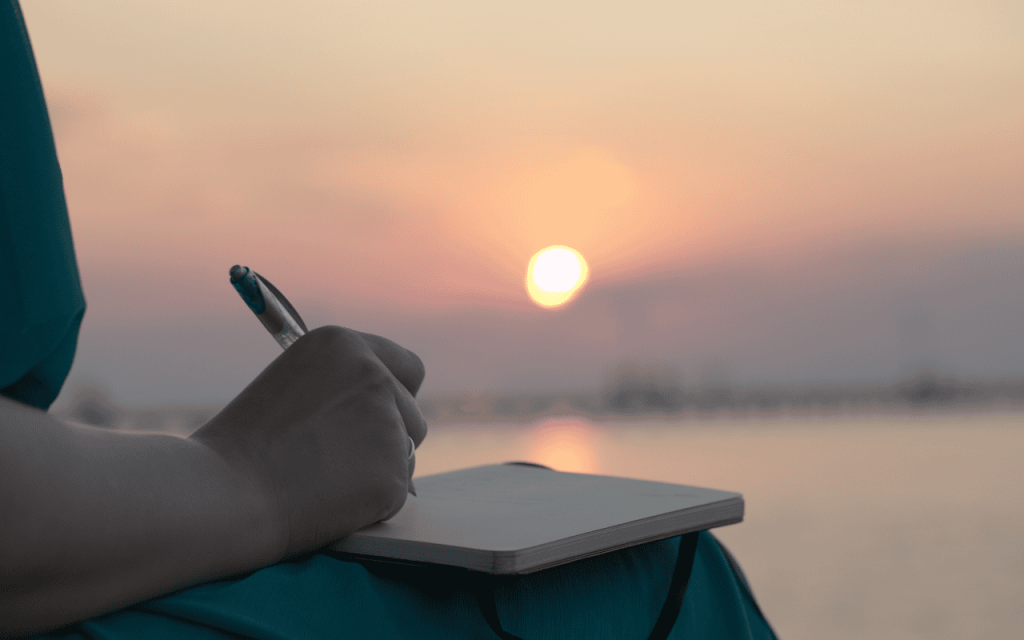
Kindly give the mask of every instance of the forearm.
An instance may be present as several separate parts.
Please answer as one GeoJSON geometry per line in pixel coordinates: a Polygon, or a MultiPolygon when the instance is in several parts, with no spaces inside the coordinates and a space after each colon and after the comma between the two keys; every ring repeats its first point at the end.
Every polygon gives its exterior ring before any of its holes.
{"type": "Polygon", "coordinates": [[[0,637],[52,628],[188,586],[266,565],[281,559],[286,544],[278,518],[261,487],[255,486],[252,474],[242,473],[200,442],[156,434],[127,434],[64,424],[40,412],[0,398],[0,637]]]}

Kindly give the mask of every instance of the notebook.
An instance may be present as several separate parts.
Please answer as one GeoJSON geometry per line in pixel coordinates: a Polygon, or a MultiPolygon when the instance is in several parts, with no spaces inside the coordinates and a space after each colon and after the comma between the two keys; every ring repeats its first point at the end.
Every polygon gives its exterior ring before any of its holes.
{"type": "Polygon", "coordinates": [[[607,476],[561,472],[535,466],[510,464],[475,467],[415,479],[418,497],[410,495],[403,509],[390,520],[365,527],[331,546],[330,551],[345,557],[437,564],[493,574],[517,574],[528,573],[634,545],[743,521],[744,503],[741,494],[697,487],[607,476]]]}

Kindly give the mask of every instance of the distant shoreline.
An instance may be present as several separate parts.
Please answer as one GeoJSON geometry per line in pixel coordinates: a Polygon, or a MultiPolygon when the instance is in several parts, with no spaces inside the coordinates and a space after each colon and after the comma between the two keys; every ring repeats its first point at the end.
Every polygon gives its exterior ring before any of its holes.
{"type": "MultiPolygon", "coordinates": [[[[1024,410],[1024,378],[977,380],[964,380],[930,374],[924,374],[889,384],[803,387],[763,387],[735,388],[722,385],[689,390],[657,380],[631,379],[612,384],[599,391],[534,394],[469,393],[426,396],[418,400],[421,410],[430,425],[485,424],[528,424],[551,417],[572,416],[598,423],[606,422],[695,421],[714,419],[774,418],[855,415],[911,415],[935,413],[965,413],[1024,410]]],[[[220,411],[220,405],[131,408],[118,405],[104,389],[92,385],[74,389],[51,411],[59,418],[110,429],[160,432],[188,435],[220,411]]]]}
{"type": "Polygon", "coordinates": [[[946,377],[923,375],[890,384],[805,387],[759,387],[737,388],[723,386],[693,390],[642,384],[609,387],[599,392],[521,395],[483,394],[454,394],[421,399],[420,406],[428,422],[449,424],[534,421],[551,416],[575,415],[597,422],[649,421],[653,419],[694,420],[722,417],[801,417],[873,414],[914,414],[940,412],[1014,411],[1024,409],[1024,379],[975,380],[967,381],[946,377]]]}

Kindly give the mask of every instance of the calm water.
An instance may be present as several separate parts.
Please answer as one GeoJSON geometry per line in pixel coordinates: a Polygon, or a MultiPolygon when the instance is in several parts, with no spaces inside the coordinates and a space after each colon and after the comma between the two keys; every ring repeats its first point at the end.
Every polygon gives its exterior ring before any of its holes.
{"type": "Polygon", "coordinates": [[[1024,413],[992,414],[693,421],[671,423],[591,424],[575,419],[551,419],[531,425],[435,426],[417,456],[418,476],[469,466],[513,460],[533,460],[561,470],[591,472],[712,487],[741,492],[746,497],[746,522],[715,531],[721,540],[734,551],[749,576],[761,605],[781,637],[789,640],[919,638],[1017,638],[1024,625],[1024,413]]]}

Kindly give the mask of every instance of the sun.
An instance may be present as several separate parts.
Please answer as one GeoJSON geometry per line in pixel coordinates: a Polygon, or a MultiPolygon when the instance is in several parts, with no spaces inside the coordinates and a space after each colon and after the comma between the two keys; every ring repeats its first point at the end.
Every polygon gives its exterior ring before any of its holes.
{"type": "Polygon", "coordinates": [[[583,256],[577,251],[564,245],[554,245],[543,249],[535,254],[529,262],[526,277],[526,287],[531,299],[541,307],[552,308],[564,305],[576,296],[588,278],[588,268],[583,256]]]}

